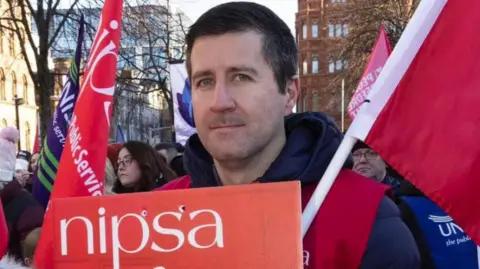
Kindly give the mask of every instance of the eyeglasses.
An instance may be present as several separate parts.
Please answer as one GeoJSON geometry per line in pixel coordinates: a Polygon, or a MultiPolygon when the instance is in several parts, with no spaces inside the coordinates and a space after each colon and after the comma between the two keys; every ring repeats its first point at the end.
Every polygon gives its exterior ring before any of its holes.
{"type": "Polygon", "coordinates": [[[128,156],[123,159],[119,159],[117,162],[117,167],[120,167],[120,164],[123,164],[125,168],[126,167],[130,166],[132,162],[135,159],[129,156],[128,156]]]}
{"type": "Polygon", "coordinates": [[[373,151],[357,152],[359,151],[355,152],[354,151],[353,156],[354,160],[359,160],[364,156],[366,160],[372,160],[376,159],[379,155],[375,152],[373,151]]]}

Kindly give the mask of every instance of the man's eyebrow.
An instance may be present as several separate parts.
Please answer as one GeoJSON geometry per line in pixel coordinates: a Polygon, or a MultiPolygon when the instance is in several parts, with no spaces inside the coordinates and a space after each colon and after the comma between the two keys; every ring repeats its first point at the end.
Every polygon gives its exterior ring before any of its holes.
{"type": "MultiPolygon", "coordinates": [[[[228,73],[242,72],[246,72],[254,75],[258,75],[258,71],[254,68],[246,66],[234,66],[227,68],[227,70],[228,73]]],[[[200,70],[193,73],[191,79],[193,81],[201,77],[204,77],[213,76],[213,71],[209,70],[200,70]]]]}
{"type": "Polygon", "coordinates": [[[240,72],[246,72],[250,73],[254,75],[258,75],[258,71],[254,68],[246,66],[232,66],[234,67],[229,67],[228,70],[229,73],[240,72]]]}
{"type": "Polygon", "coordinates": [[[200,70],[195,72],[194,72],[191,79],[193,81],[199,78],[199,77],[203,77],[212,76],[213,74],[213,72],[209,70],[200,70]]]}

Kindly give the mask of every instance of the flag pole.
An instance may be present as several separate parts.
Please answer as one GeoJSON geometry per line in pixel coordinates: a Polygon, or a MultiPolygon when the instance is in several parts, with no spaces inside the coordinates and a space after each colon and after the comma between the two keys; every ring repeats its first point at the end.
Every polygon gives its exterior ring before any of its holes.
{"type": "Polygon", "coordinates": [[[302,214],[302,238],[304,238],[309,228],[328,193],[343,166],[351,151],[358,139],[348,135],[346,135],[342,141],[337,151],[331,161],[304,210],[302,214]]]}
{"type": "Polygon", "coordinates": [[[344,132],[345,126],[345,81],[346,80],[342,79],[341,94],[341,118],[341,128],[342,132],[344,132]]]}

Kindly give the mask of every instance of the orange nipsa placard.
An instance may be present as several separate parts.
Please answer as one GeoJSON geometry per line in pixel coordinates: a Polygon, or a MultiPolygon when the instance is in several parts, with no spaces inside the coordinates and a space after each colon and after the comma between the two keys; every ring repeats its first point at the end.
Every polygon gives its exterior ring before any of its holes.
{"type": "Polygon", "coordinates": [[[124,269],[128,268],[163,269],[221,269],[244,268],[273,269],[303,269],[302,256],[300,183],[296,182],[257,184],[241,186],[193,189],[97,197],[54,199],[51,206],[54,219],[54,259],[55,269],[90,268],[101,268],[124,269]]]}

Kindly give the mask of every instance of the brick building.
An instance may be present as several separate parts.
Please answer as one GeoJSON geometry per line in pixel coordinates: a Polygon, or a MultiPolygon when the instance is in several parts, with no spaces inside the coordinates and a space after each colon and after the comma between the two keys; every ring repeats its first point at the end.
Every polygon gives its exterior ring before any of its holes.
{"type": "MultiPolygon", "coordinates": [[[[325,112],[331,116],[340,124],[342,115],[341,102],[341,85],[335,86],[328,88],[332,77],[339,72],[342,72],[348,68],[348,61],[337,56],[339,51],[338,44],[340,40],[349,35],[349,25],[336,19],[335,14],[346,5],[348,0],[298,0],[298,12],[296,15],[296,36],[299,49],[299,68],[301,91],[297,105],[297,111],[320,111],[325,112]]],[[[345,115],[345,120],[349,117],[345,115]]]]}
{"type": "MultiPolygon", "coordinates": [[[[347,12],[352,12],[352,6],[347,6],[357,0],[298,0],[298,12],[296,16],[296,37],[299,50],[299,63],[298,70],[300,77],[301,92],[297,103],[297,111],[321,111],[330,115],[341,127],[342,119],[342,86],[337,75],[341,72],[348,72],[348,60],[339,58],[342,42],[351,32],[354,27],[352,21],[347,21],[353,17],[347,12]]],[[[396,3],[390,7],[382,6],[407,22],[420,0],[395,0],[389,4],[396,3]]],[[[345,87],[344,106],[344,117],[345,129],[349,126],[350,120],[345,110],[351,97],[352,91],[357,85],[347,85],[345,87]]],[[[392,32],[398,32],[402,24],[398,22],[396,26],[390,25],[392,32]]],[[[378,3],[383,3],[379,0],[378,3]]]]}

